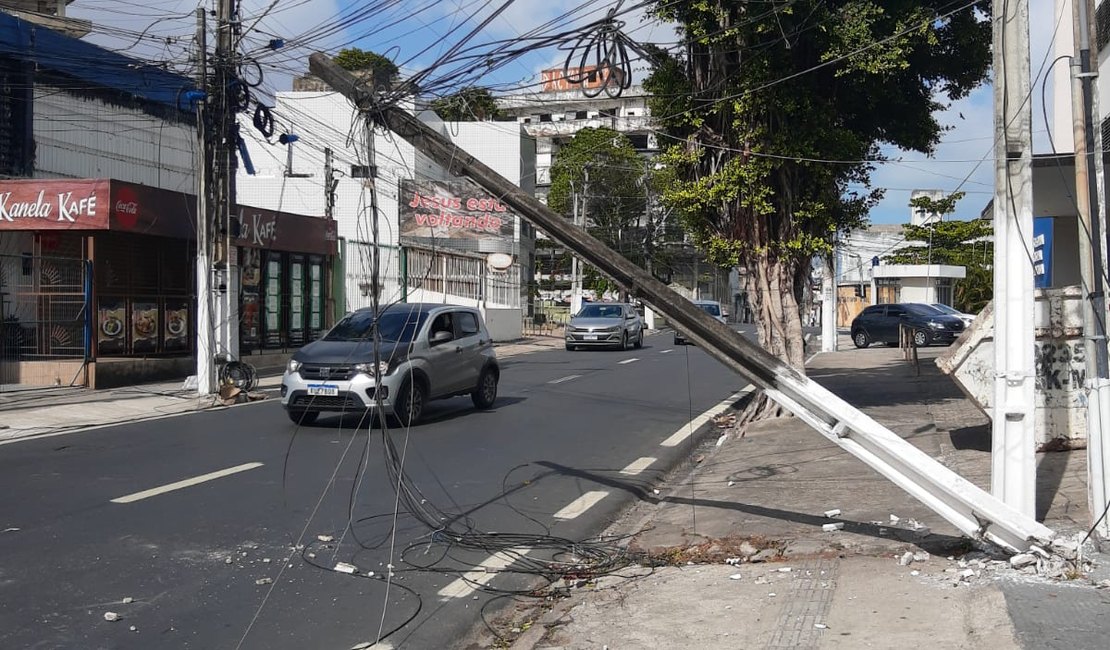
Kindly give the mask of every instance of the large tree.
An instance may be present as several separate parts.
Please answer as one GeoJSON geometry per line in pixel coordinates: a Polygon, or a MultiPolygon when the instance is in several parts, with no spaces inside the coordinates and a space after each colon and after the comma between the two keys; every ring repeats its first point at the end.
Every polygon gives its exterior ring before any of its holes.
{"type": "MultiPolygon", "coordinates": [[[[644,243],[647,202],[646,163],[626,136],[611,128],[584,128],[558,150],[551,168],[551,185],[548,196],[548,206],[570,218],[574,211],[574,201],[579,200],[579,209],[584,216],[586,229],[611,248],[638,265],[644,266],[646,260],[644,243]]],[[[587,270],[587,285],[599,291],[614,289],[602,275],[587,270]]]]}
{"type": "Polygon", "coordinates": [[[750,293],[756,315],[763,347],[802,370],[804,357],[799,302],[814,256],[827,254],[836,233],[861,226],[881,193],[865,189],[883,144],[931,154],[945,129],[935,117],[948,101],[962,98],[986,78],[990,57],[990,27],[986,1],[970,8],[947,0],[799,0],[765,3],[739,0],[658,1],[656,15],[678,25],[684,48],[678,55],[658,51],[646,86],[653,96],[651,110],[673,144],[663,153],[664,201],[679,214],[691,236],[714,263],[747,266],[756,285],[750,293]]]}

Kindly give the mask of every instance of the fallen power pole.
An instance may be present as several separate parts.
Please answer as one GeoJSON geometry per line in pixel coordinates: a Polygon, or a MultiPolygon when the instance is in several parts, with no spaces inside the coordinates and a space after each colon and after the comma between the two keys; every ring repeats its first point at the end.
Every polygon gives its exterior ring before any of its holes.
{"type": "Polygon", "coordinates": [[[471,179],[556,240],[622,285],[675,323],[707,352],[763,390],[765,394],[846,451],[855,455],[972,538],[984,540],[1014,552],[1051,540],[1055,533],[1032,517],[1020,513],[952,471],[815,382],[701,310],[692,308],[688,300],[568,221],[401,108],[378,104],[376,92],[319,52],[310,57],[310,71],[353,102],[355,106],[380,125],[398,135],[453,174],[471,179]]]}

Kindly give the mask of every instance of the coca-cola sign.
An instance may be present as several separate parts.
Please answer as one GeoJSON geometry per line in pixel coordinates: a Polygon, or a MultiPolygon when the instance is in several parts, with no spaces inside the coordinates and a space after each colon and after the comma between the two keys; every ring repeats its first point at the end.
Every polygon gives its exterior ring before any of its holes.
{"type": "Polygon", "coordinates": [[[0,229],[26,230],[102,229],[107,227],[109,191],[108,181],[99,180],[51,181],[30,180],[0,181],[0,229]]]}
{"type": "Polygon", "coordinates": [[[139,220],[140,216],[140,204],[136,193],[130,186],[122,186],[117,188],[114,194],[114,201],[112,211],[112,215],[120,226],[125,229],[134,229],[139,220]]]}

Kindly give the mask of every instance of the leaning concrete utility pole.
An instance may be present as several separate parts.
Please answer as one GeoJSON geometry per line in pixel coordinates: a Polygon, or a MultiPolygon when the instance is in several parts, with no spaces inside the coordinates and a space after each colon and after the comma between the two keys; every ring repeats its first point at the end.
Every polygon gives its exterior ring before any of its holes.
{"type": "Polygon", "coordinates": [[[1027,549],[1031,543],[1047,543],[1055,535],[1050,529],[985,492],[798,371],[700,309],[692,308],[689,301],[643,270],[555,212],[406,111],[395,106],[378,102],[378,94],[319,52],[310,56],[310,71],[352,101],[353,105],[405,140],[452,174],[469,178],[560,243],[656,309],[714,357],[763,390],[768,397],[783,406],[841,448],[852,453],[969,536],[984,540],[1011,551],[1027,549]]]}
{"type": "Polygon", "coordinates": [[[1108,361],[1104,272],[1105,196],[1100,193],[1102,178],[1102,157],[1094,154],[1101,150],[1100,133],[1095,121],[1097,95],[1094,82],[1098,72],[1092,69],[1091,50],[1090,18],[1094,11],[1094,3],[1087,0],[1074,0],[1072,4],[1075,50],[1072,63],[1073,115],[1076,178],[1076,194],[1080,225],[1079,232],[1080,267],[1086,300],[1083,307],[1083,321],[1086,357],[1088,433],[1088,482],[1089,504],[1094,531],[1102,542],[1110,539],[1110,523],[1104,515],[1110,505],[1110,460],[1106,457],[1110,442],[1110,380],[1108,376],[1108,361]]]}
{"type": "Polygon", "coordinates": [[[992,494],[1025,516],[1034,516],[1036,475],[1034,425],[1034,354],[1033,291],[1032,244],[1031,123],[1028,0],[994,0],[993,35],[994,50],[995,156],[994,233],[995,241],[994,282],[994,411],[992,419],[992,494]]]}

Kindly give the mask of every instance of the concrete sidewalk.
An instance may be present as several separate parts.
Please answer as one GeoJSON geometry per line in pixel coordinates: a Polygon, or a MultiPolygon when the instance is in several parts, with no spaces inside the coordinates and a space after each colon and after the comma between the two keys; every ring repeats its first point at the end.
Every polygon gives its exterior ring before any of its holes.
{"type": "MultiPolygon", "coordinates": [[[[648,553],[660,567],[631,566],[624,576],[603,578],[537,609],[526,603],[499,622],[500,643],[515,641],[512,648],[888,648],[926,643],[939,648],[1104,648],[1110,589],[1097,590],[1093,583],[1105,578],[1097,553],[1079,571],[1052,579],[1011,568],[1006,558],[977,551],[955,529],[872,470],[795,419],[779,419],[756,424],[741,432],[724,427],[713,433],[675,482],[656,480],[659,496],[642,482],[626,485],[641,501],[607,532],[632,536],[630,549],[648,553]],[[823,524],[843,522],[843,530],[824,532],[823,524]]],[[[943,348],[923,350],[919,377],[897,348],[852,349],[844,336],[840,352],[818,355],[811,363],[810,376],[979,486],[990,487],[990,423],[932,363],[943,348]]],[[[1088,526],[1085,450],[1039,454],[1038,516],[1060,534],[1080,533],[1088,526]]]]}
{"type": "MultiPolygon", "coordinates": [[[[93,390],[77,388],[54,388],[16,391],[0,393],[0,444],[37,436],[61,434],[123,423],[150,420],[204,410],[235,408],[257,402],[225,406],[214,396],[198,397],[194,390],[184,390],[181,382],[161,382],[107,390],[93,390]]],[[[560,332],[554,336],[536,337],[495,346],[499,358],[507,358],[535,352],[561,348],[564,342],[560,332]]],[[[260,377],[256,391],[275,399],[281,379],[280,373],[260,377]]]]}

